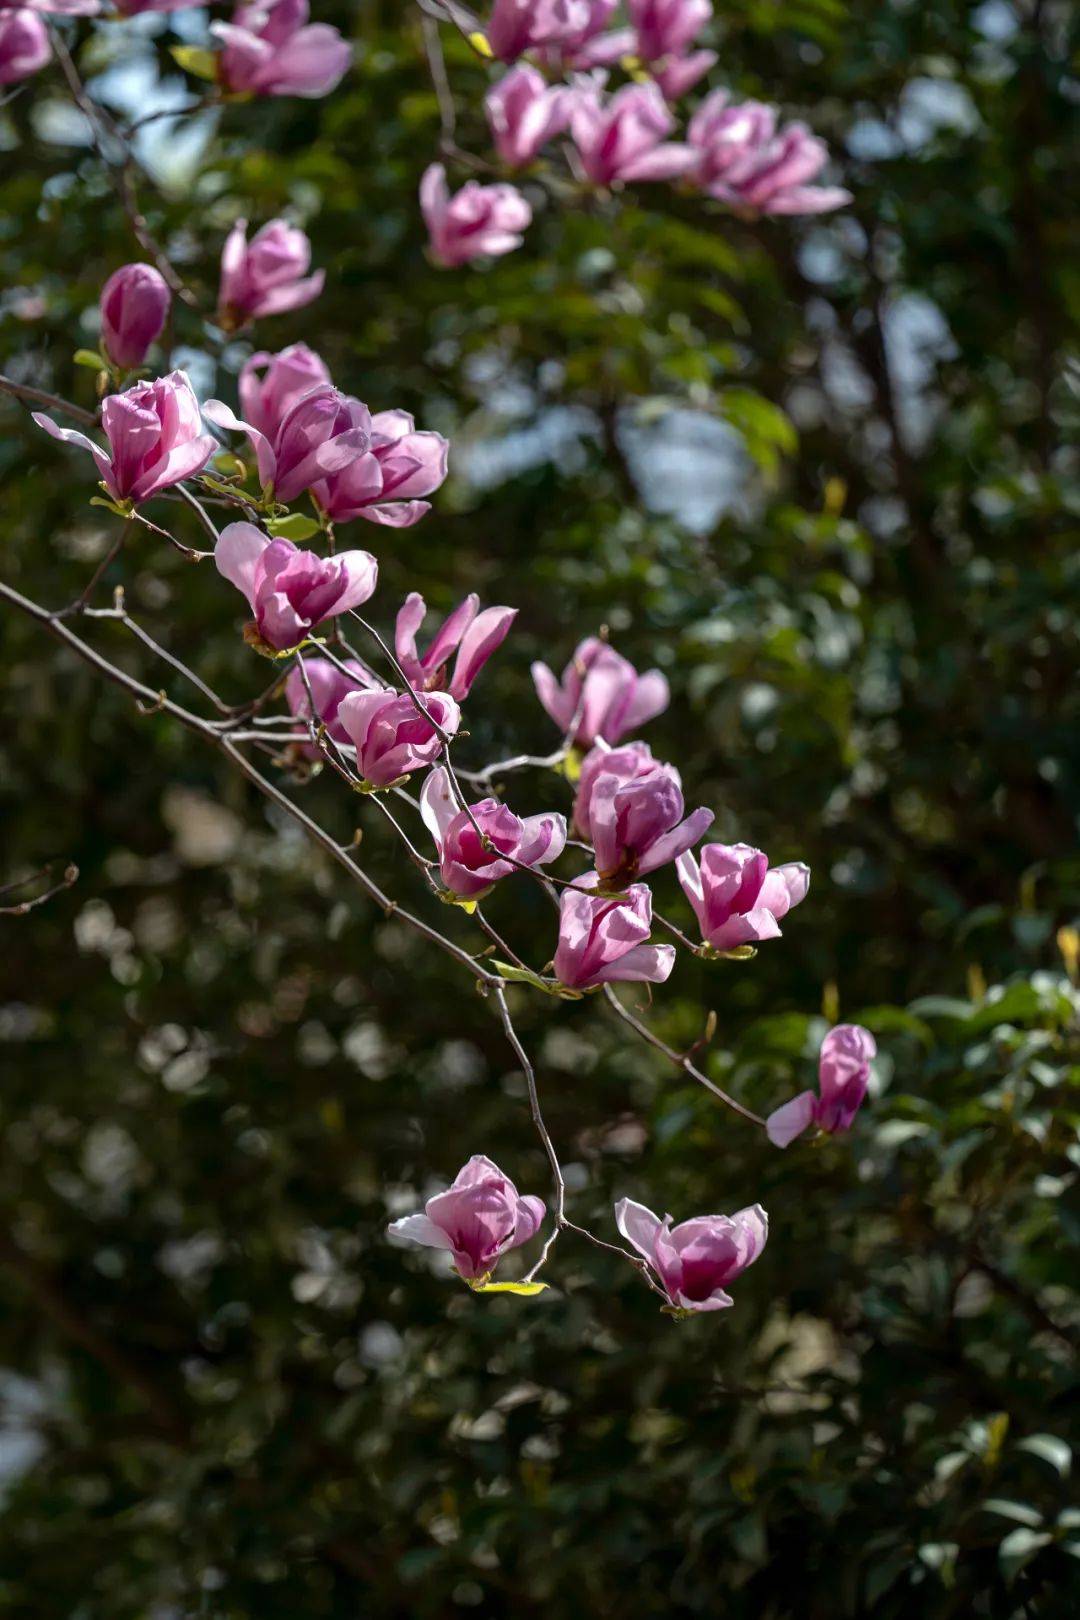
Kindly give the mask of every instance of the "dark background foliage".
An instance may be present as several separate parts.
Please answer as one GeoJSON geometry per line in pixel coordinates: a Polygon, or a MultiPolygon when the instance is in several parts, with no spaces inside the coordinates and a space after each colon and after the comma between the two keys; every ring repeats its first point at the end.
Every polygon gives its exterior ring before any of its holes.
{"type": "MultiPolygon", "coordinates": [[[[317,304],[259,330],[267,348],[305,338],[373,409],[400,404],[452,438],[454,475],[419,528],[356,534],[380,556],[379,622],[409,587],[443,610],[471,587],[522,612],[469,706],[472,759],[553,743],[527,674],[532,656],[558,664],[601,623],[636,663],[666,668],[675,700],[648,737],[732,837],[813,866],[811,897],[752,964],[682,962],[648,1015],[672,1044],[692,1044],[716,1009],[708,1072],[762,1110],[809,1082],[826,1016],[863,1020],[879,1037],[883,1088],[848,1140],[779,1153],[604,1018],[602,1007],[515,1004],[581,1220],[608,1231],[612,1198],[630,1193],[678,1216],[760,1200],[772,1215],[771,1242],[726,1314],[673,1324],[630,1270],[565,1237],[541,1300],[477,1299],[385,1241],[383,1228],[476,1150],[490,1152],[526,1190],[546,1191],[546,1169],[499,1026],[465,979],[367,902],[197,741],[134,707],[8,610],[1,616],[3,880],[57,857],[79,863],[79,884],[24,919],[0,918],[0,1469],[0,1610],[50,1620],[338,1620],[369,1615],[1021,1616],[1075,1613],[1080,1515],[1070,1506],[1077,1229],[1076,483],[1075,261],[1066,170],[1076,99],[1064,5],[946,0],[726,0],[716,8],[722,83],[779,101],[828,138],[856,203],[824,220],[742,223],[657,187],[602,205],[544,193],[524,249],[484,271],[437,272],[426,263],[414,192],[440,132],[414,7],[374,3],[318,7],[358,39],[357,68],[329,100],[230,107],[200,155],[152,147],[165,188],[143,188],[150,221],[207,302],[227,226],[286,213],[309,229],[328,287],[317,304]]],[[[106,274],[137,254],[107,178],[51,73],[0,110],[0,353],[7,373],[92,403],[92,375],[71,364],[106,274]]],[[[47,441],[12,400],[0,400],[2,577],[53,606],[73,597],[112,537],[83,458],[47,441]]],[[[116,568],[134,614],[235,701],[266,675],[239,640],[234,594],[145,536],[116,568]]],[[[80,66],[99,92],[141,110],[170,41],[198,36],[201,15],[79,29],[80,66]]],[[[483,152],[483,66],[444,28],[463,145],[483,152]]],[[[182,311],[174,351],[204,390],[231,394],[244,344],[215,357],[182,311]]],[[[495,897],[493,911],[543,958],[551,920],[528,886],[495,897]]],[[[365,822],[365,859],[396,895],[423,906],[417,877],[365,822]]],[[[358,807],[323,776],[303,801],[347,838],[358,807]]],[[[151,684],[170,677],[112,625],[91,634],[151,684]]],[[[566,803],[565,783],[519,778],[518,808],[566,803]]],[[[670,873],[655,885],[666,910],[685,915],[670,873]]]]}

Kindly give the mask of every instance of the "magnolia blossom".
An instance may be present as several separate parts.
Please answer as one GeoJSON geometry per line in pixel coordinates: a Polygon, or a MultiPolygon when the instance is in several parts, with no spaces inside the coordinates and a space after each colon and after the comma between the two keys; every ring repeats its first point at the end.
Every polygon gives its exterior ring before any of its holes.
{"type": "Polygon", "coordinates": [[[218,321],[227,330],[234,330],[259,317],[286,312],[307,305],[321,292],[326,274],[321,270],[310,275],[311,244],[304,232],[280,219],[265,224],[248,243],[246,220],[237,221],[227,239],[222,253],[218,321]]]}
{"type": "Polygon", "coordinates": [[[647,181],[671,179],[690,171],[697,158],[691,146],[665,140],[676,124],[656,84],[628,84],[605,100],[596,84],[580,91],[575,99],[569,127],[585,173],[594,184],[607,186],[617,182],[647,181]]]}
{"type": "Polygon", "coordinates": [[[98,14],[102,8],[101,0],[24,0],[23,9],[47,15],[72,16],[92,16],[98,14]]]}
{"type": "Polygon", "coordinates": [[[443,887],[464,900],[474,900],[485,894],[497,881],[514,873],[515,864],[535,867],[547,864],[562,854],[566,837],[566,822],[560,814],[544,813],[520,820],[504,803],[489,797],[470,806],[468,814],[458,803],[445,767],[437,766],[426,778],[420,797],[421,815],[437,849],[443,887]]]}
{"type": "Polygon", "coordinates": [[[712,16],[712,0],[625,0],[628,14],[635,31],[638,55],[645,61],[651,62],[683,54],[712,16]]]}
{"type": "Polygon", "coordinates": [[[246,597],[253,612],[256,638],[265,647],[281,653],[295,648],[321,623],[367,601],[376,587],[378,564],[369,553],[354,549],[325,559],[282,538],[272,539],[251,523],[238,521],[227,526],[219,536],[214,553],[217,570],[246,597]]]}
{"type": "Polygon", "coordinates": [[[319,384],[294,398],[282,415],[272,439],[238,416],[218,399],[206,402],[205,417],[220,428],[245,432],[255,452],[259,478],[265,492],[285,505],[329,475],[339,472],[366,455],[370,444],[370,418],[362,406],[359,421],[354,407],[358,404],[328,384],[319,384]]]}
{"type": "Polygon", "coordinates": [[[409,593],[398,613],[395,628],[395,652],[398,662],[414,690],[423,692],[434,689],[446,690],[459,702],[464,701],[482,667],[503,642],[517,614],[517,609],[498,606],[479,611],[479,598],[472,592],[448,615],[423,655],[417,652],[416,637],[426,615],[426,603],[418,592],[409,593]],[[447,680],[449,661],[456,654],[453,671],[447,680]]]}
{"type": "Polygon", "coordinates": [[[716,53],[707,49],[690,53],[689,48],[713,14],[711,0],[627,0],[627,7],[635,32],[636,54],[649,65],[654,80],[668,100],[679,99],[717,63],[716,53]]]}
{"type": "Polygon", "coordinates": [[[784,1148],[812,1124],[825,1133],[832,1134],[849,1130],[867,1092],[871,1062],[877,1053],[876,1043],[870,1032],[861,1026],[844,1024],[834,1027],[825,1037],[820,1050],[818,1092],[805,1091],[777,1109],[766,1120],[767,1134],[775,1146],[784,1148]]]}
{"type": "Polygon", "coordinates": [[[232,94],[287,95],[315,98],[328,94],[342,78],[350,64],[352,49],[336,28],[325,24],[308,25],[309,0],[259,0],[237,8],[232,23],[211,23],[209,31],[224,43],[217,64],[218,78],[223,89],[232,94]]]}
{"type": "MultiPolygon", "coordinates": [[[[294,664],[285,682],[285,696],[292,714],[305,722],[312,718],[312,699],[314,703],[314,719],[325,728],[328,736],[337,744],[347,744],[350,740],[338,718],[338,711],[342,698],[352,691],[381,688],[381,682],[356,659],[345,660],[344,669],[324,658],[306,657],[294,664]]],[[[311,742],[297,744],[309,758],[317,758],[320,752],[311,742]]]]}
{"type": "Polygon", "coordinates": [[[485,1281],[505,1252],[528,1241],[539,1228],[545,1214],[545,1202],[537,1196],[520,1197],[513,1183],[486,1157],[475,1154],[459,1173],[448,1190],[426,1201],[424,1213],[407,1216],[391,1224],[389,1232],[420,1245],[450,1251],[458,1274],[468,1282],[485,1281]]]}
{"type": "MultiPolygon", "coordinates": [[[[673,946],[648,944],[653,906],[647,885],[634,884],[623,897],[609,898],[584,891],[582,886],[564,888],[561,899],[558,944],[554,959],[554,974],[567,988],[584,989],[615,981],[636,981],[665,982],[673,969],[675,954],[673,946]]],[[[596,885],[595,873],[578,880],[579,885],[596,885]]]]}
{"type": "Polygon", "coordinates": [[[105,283],[100,300],[101,334],[104,352],[113,365],[125,370],[141,366],[152,345],[161,334],[171,306],[171,292],[160,271],[141,262],[124,266],[112,274],[105,283]]]}
{"type": "Polygon", "coordinates": [[[695,913],[704,941],[719,952],[781,936],[780,920],[807,896],[811,871],[804,863],[796,862],[770,869],[765,853],[745,844],[727,845],[716,843],[703,847],[700,864],[690,852],[680,856],[677,862],[678,879],[695,913]]]}
{"type": "Polygon", "coordinates": [[[636,45],[634,30],[630,28],[604,32],[620,0],[583,0],[582,4],[575,7],[575,14],[580,14],[580,21],[571,31],[543,48],[538,54],[548,67],[564,72],[608,67],[634,52],[636,45]]]}
{"type": "Polygon", "coordinates": [[[615,1206],[616,1223],[621,1234],[643,1256],[663,1288],[674,1311],[690,1313],[725,1309],[734,1303],[725,1289],[761,1254],[768,1237],[768,1216],[759,1204],[750,1206],[731,1215],[702,1215],[673,1226],[670,1214],[661,1219],[646,1207],[626,1198],[615,1206]]]}
{"type": "Polygon", "coordinates": [[[583,762],[574,809],[575,824],[584,837],[593,843],[597,871],[605,888],[617,888],[677,858],[701,838],[715,819],[712,810],[699,808],[683,821],[684,802],[678,770],[654,759],[646,743],[634,743],[612,750],[602,743],[596,745],[583,762]]]}
{"type": "Polygon", "coordinates": [[[201,471],[219,447],[213,437],[203,433],[198,404],[187,375],[180,370],[156,380],[140,383],[123,392],[106,396],[101,408],[102,425],[111,450],[108,454],[79,430],[60,428],[43,413],[34,413],[33,420],[54,438],[83,448],[92,455],[107,493],[116,501],[138,504],[201,471]]]}
{"type": "Polygon", "coordinates": [[[446,736],[454,736],[460,724],[460,709],[448,693],[430,692],[421,700],[430,720],[420,714],[411,694],[376,690],[345,694],[338,707],[338,719],[355,749],[359,774],[370,788],[390,787],[415,770],[432,764],[442,750],[443,742],[436,727],[446,736]]]}
{"type": "Polygon", "coordinates": [[[568,39],[587,25],[589,8],[586,0],[495,0],[486,31],[486,38],[493,57],[506,62],[512,62],[529,49],[568,39]]]}
{"type": "Polygon", "coordinates": [[[238,385],[243,421],[273,442],[288,410],[304,394],[321,384],[330,385],[330,373],[322,359],[303,343],[296,343],[274,355],[263,350],[252,354],[241,369],[238,385]]]}
{"type": "Polygon", "coordinates": [[[313,496],[331,519],[341,523],[357,518],[398,529],[415,525],[430,509],[430,502],[419,498],[436,491],[446,479],[449,444],[443,436],[433,431],[416,431],[413,417],[403,410],[389,410],[371,415],[360,401],[350,398],[348,403],[354,424],[369,434],[369,452],[312,488],[313,496]]]}
{"type": "Polygon", "coordinates": [[[799,122],[778,126],[776,108],[754,101],[731,107],[726,90],[716,90],[705,99],[688,124],[688,138],[696,157],[692,179],[710,196],[741,210],[768,215],[814,214],[835,209],[851,201],[851,193],[841,188],[810,185],[828,161],[828,147],[799,122]]]}
{"type": "Polygon", "coordinates": [[[537,695],[549,715],[576,747],[589,748],[599,737],[612,744],[668,708],[670,696],[668,682],[661,672],[655,669],[639,676],[633,666],[605,643],[596,638],[588,638],[580,643],[559,681],[543,662],[534,662],[531,671],[537,695]]]}
{"type": "Polygon", "coordinates": [[[431,253],[442,266],[453,268],[481,256],[495,257],[509,253],[521,245],[523,232],[532,220],[531,206],[514,186],[503,183],[485,186],[471,179],[452,197],[449,191],[443,165],[437,163],[429,166],[421,180],[420,205],[429,233],[431,253]]]}
{"type": "Polygon", "coordinates": [[[497,152],[504,163],[515,169],[530,164],[549,140],[567,128],[574,94],[565,87],[549,87],[542,74],[533,67],[520,65],[511,69],[487,94],[483,103],[497,152]]]}
{"type": "Polygon", "coordinates": [[[12,84],[31,76],[47,64],[51,56],[51,50],[45,25],[34,11],[24,8],[11,10],[0,10],[0,87],[12,84]]]}

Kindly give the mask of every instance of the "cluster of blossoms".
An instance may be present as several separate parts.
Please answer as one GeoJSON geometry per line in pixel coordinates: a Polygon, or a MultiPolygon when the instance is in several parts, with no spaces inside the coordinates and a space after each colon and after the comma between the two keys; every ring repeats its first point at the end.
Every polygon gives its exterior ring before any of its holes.
{"type": "MultiPolygon", "coordinates": [[[[540,973],[519,964],[506,973],[558,998],[579,999],[621,982],[664,983],[674,970],[676,946],[653,940],[652,876],[672,866],[700,929],[700,945],[658,920],[700,957],[749,956],[808,894],[809,870],[801,861],[771,866],[767,854],[746,844],[702,843],[715,819],[706,805],[687,810],[680,773],[636,734],[670,705],[668,679],[657,669],[641,673],[603,639],[583,639],[560,676],[539,661],[531,668],[537,698],[562,737],[554,762],[575,785],[571,818],[548,808],[523,816],[494,794],[468,803],[449,757],[476,680],[512,630],[517,610],[467,596],[421,646],[427,603],[411,591],[396,613],[391,684],[352,653],[339,624],[376,594],[379,562],[367,549],[336,549],[335,527],[357,520],[402,530],[420,522],[447,475],[448,442],[398,409],[376,412],[336,387],[322,358],[303,343],[249,354],[238,375],[238,411],[219,399],[199,405],[185,372],[139,376],[170,323],[173,293],[158,267],[133,262],[110,275],[99,298],[103,444],[38,412],[40,427],[92,455],[109,506],[129,519],[149,500],[204,475],[223,447],[203,424],[246,437],[252,462],[205,483],[246,515],[215,533],[215,567],[248,603],[244,639],[263,656],[289,662],[280,684],[293,722],[286,761],[329,762],[359,793],[391,793],[422,771],[417,808],[435,857],[414,856],[439,898],[473,912],[498,884],[528,874],[559,907],[552,957],[540,973]],[[548,870],[572,851],[586,852],[585,869],[563,878],[548,870]],[[288,527],[328,537],[325,555],[284,535],[288,527]],[[306,494],[316,515],[297,529],[288,508],[306,494]]],[[[778,127],[774,110],[754,103],[735,108],[716,90],[692,114],[685,143],[675,142],[668,101],[690,89],[716,61],[712,51],[692,49],[711,14],[710,0],[627,0],[629,29],[610,29],[617,0],[496,0],[487,35],[489,54],[512,66],[485,103],[499,157],[512,169],[527,166],[554,135],[569,133],[581,173],[595,185],[682,178],[731,206],[781,214],[839,206],[848,194],[809,186],[826,157],[802,126],[778,127]],[[607,95],[601,76],[616,61],[647,67],[649,78],[607,95]],[[552,85],[543,74],[595,75],[552,85]]],[[[674,1223],[625,1198],[615,1206],[614,1221],[673,1315],[729,1307],[728,1285],[762,1253],[769,1224],[760,1206],[674,1223]]],[[[223,46],[214,72],[228,95],[325,95],[347,70],[350,50],[333,28],[309,24],[307,0],[264,0],[211,29],[223,46]]],[[[546,1212],[540,1197],[523,1197],[490,1159],[474,1156],[446,1191],[391,1228],[400,1237],[448,1252],[460,1277],[485,1288],[501,1256],[537,1235],[546,1212]]],[[[324,286],[305,233],[274,219],[251,236],[241,219],[224,242],[215,324],[227,335],[314,301],[324,286]]],[[[530,220],[529,206],[514,187],[468,185],[452,198],[439,164],[425,174],[421,196],[436,256],[447,265],[512,249],[530,220]]],[[[849,1130],[867,1091],[875,1042],[859,1025],[836,1026],[820,1046],[818,1091],[806,1090],[758,1122],[779,1149],[813,1126],[825,1135],[849,1130]]],[[[29,75],[50,56],[39,13],[93,15],[98,0],[39,0],[8,10],[0,3],[0,85],[29,75]]],[[[117,0],[122,14],[177,9],[190,0],[117,0]]]]}
{"type": "MultiPolygon", "coordinates": [[[[714,51],[692,48],[713,14],[710,0],[626,0],[629,27],[609,28],[619,0],[495,0],[484,41],[488,54],[511,67],[490,89],[483,102],[497,156],[508,171],[528,169],[552,140],[565,134],[571,167],[585,183],[601,188],[644,182],[675,181],[745,216],[811,214],[832,210],[852,200],[845,189],[814,184],[828,160],[827,147],[799,122],[780,124],[776,108],[754,101],[734,104],[722,88],[707,95],[690,117],[683,140],[672,140],[678,125],[670,105],[691,90],[717,62],[714,51]],[[609,70],[619,63],[631,72],[633,80],[614,90],[608,89],[609,70]]],[[[442,164],[428,167],[419,194],[434,259],[448,268],[518,248],[532,217],[531,205],[513,183],[486,185],[472,179],[452,196],[442,164]]]]}

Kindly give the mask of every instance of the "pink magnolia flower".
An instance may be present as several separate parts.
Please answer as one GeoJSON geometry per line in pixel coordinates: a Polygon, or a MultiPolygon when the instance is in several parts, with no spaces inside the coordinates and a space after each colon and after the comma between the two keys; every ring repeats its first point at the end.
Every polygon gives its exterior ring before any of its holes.
{"type": "Polygon", "coordinates": [[[487,94],[483,103],[497,152],[504,163],[516,169],[530,164],[549,140],[567,128],[571,111],[573,92],[564,87],[549,87],[543,76],[536,68],[520,65],[511,69],[487,94]]]}
{"type": "Polygon", "coordinates": [[[106,452],[79,430],[59,428],[46,414],[34,413],[33,420],[55,439],[78,446],[91,453],[108,494],[116,501],[140,504],[163,490],[199,473],[219,447],[213,437],[203,433],[198,404],[187,375],[180,370],[159,379],[140,383],[125,391],[107,396],[101,407],[102,424],[112,454],[106,452]]]}
{"type": "Polygon", "coordinates": [[[420,797],[421,815],[439,853],[440,874],[444,887],[462,899],[475,900],[487,893],[496,882],[515,872],[514,862],[532,867],[548,864],[562,853],[566,837],[566,821],[560,814],[544,813],[520,820],[506,805],[491,797],[470,805],[472,819],[457,803],[446,768],[437,765],[426,778],[420,797]],[[475,828],[479,827],[492,848],[485,848],[475,828]]]}
{"type": "Polygon", "coordinates": [[[676,125],[659,89],[652,83],[625,85],[605,101],[596,84],[580,91],[575,99],[570,122],[571,134],[587,177],[596,184],[606,186],[618,182],[646,181],[672,179],[687,172],[695,165],[696,155],[691,146],[665,141],[676,125]]]}
{"type": "Polygon", "coordinates": [[[485,1281],[504,1253],[527,1242],[538,1230],[545,1214],[545,1202],[537,1196],[520,1197],[514,1185],[489,1158],[475,1154],[461,1170],[448,1190],[428,1200],[423,1214],[409,1215],[391,1224],[389,1232],[421,1245],[451,1251],[457,1273],[468,1282],[485,1281]]]}
{"type": "Polygon", "coordinates": [[[584,0],[584,4],[575,9],[581,13],[580,23],[559,39],[545,46],[538,54],[548,67],[564,72],[575,70],[586,71],[594,68],[610,66],[636,51],[635,33],[631,28],[604,32],[618,4],[618,0],[584,0]]]}
{"type": "Polygon", "coordinates": [[[329,371],[322,359],[303,343],[296,343],[275,354],[264,351],[253,353],[241,369],[238,385],[243,420],[273,442],[286,413],[301,396],[320,384],[331,384],[329,371]]]}
{"type": "Polygon", "coordinates": [[[666,58],[682,56],[711,18],[713,10],[711,0],[627,0],[627,10],[636,35],[637,54],[648,63],[659,62],[666,58]]]}
{"type": "Polygon", "coordinates": [[[321,292],[326,274],[321,270],[309,276],[311,244],[304,232],[280,219],[265,224],[248,243],[246,220],[238,220],[226,240],[222,253],[218,321],[225,330],[233,331],[259,317],[286,312],[307,305],[321,292]]]}
{"type": "Polygon", "coordinates": [[[867,1092],[871,1061],[877,1054],[876,1042],[870,1032],[861,1026],[844,1024],[834,1027],[825,1037],[819,1054],[819,1092],[805,1091],[777,1109],[765,1121],[770,1142],[783,1149],[812,1124],[825,1133],[832,1134],[849,1130],[867,1092]]]}
{"type": "Polygon", "coordinates": [[[142,263],[132,263],[114,272],[105,283],[100,299],[101,333],[105,353],[114,366],[126,370],[141,366],[152,345],[161,334],[171,306],[172,297],[168,285],[157,269],[142,263]]]}
{"type": "Polygon", "coordinates": [[[256,637],[265,647],[281,653],[295,648],[321,623],[367,601],[376,587],[378,564],[368,552],[354,550],[323,558],[284,539],[272,539],[251,523],[238,522],[228,525],[219,535],[214,554],[218,572],[244,594],[253,612],[256,637]]]}
{"type": "Polygon", "coordinates": [[[352,50],[336,28],[325,24],[309,25],[309,0],[261,0],[237,7],[232,23],[212,23],[209,30],[224,44],[217,63],[218,81],[228,94],[289,95],[311,98],[326,96],[337,85],[350,65],[352,50]]]}
{"type": "Polygon", "coordinates": [[[209,400],[204,408],[207,419],[223,429],[245,432],[254,449],[261,486],[277,501],[287,505],[307,489],[313,489],[321,479],[338,472],[365,456],[370,444],[370,419],[366,409],[328,384],[319,384],[293,398],[281,417],[272,439],[250,423],[237,417],[222,401],[209,400]]]}
{"type": "Polygon", "coordinates": [[[589,8],[586,0],[496,0],[485,32],[488,44],[494,57],[505,62],[512,62],[529,49],[567,39],[587,25],[589,8]]]}
{"type": "Polygon", "coordinates": [[[449,444],[443,436],[431,431],[416,431],[413,417],[403,410],[389,410],[370,416],[365,405],[350,397],[349,404],[356,426],[366,428],[370,436],[369,452],[313,487],[313,495],[332,520],[342,523],[357,518],[398,529],[415,525],[430,509],[430,502],[418,498],[436,491],[446,479],[449,444]]]}
{"type": "Polygon", "coordinates": [[[631,664],[598,638],[588,638],[580,643],[559,682],[546,664],[534,661],[531,671],[539,701],[564,734],[573,729],[572,743],[579,748],[590,748],[599,737],[612,744],[668,708],[670,696],[668,682],[661,672],[654,669],[640,676],[631,664]]]}
{"type": "Polygon", "coordinates": [[[683,821],[684,804],[679,773],[671,766],[654,760],[646,743],[633,743],[614,750],[598,743],[583,762],[573,815],[578,831],[593,844],[596,866],[603,888],[616,889],[679,857],[701,838],[715,819],[712,811],[701,807],[683,821]]]}
{"type": "MultiPolygon", "coordinates": [[[[356,659],[345,661],[347,673],[326,658],[307,657],[302,660],[307,683],[297,663],[291,668],[285,683],[285,696],[292,714],[306,723],[312,716],[312,698],[314,702],[314,718],[324,726],[329,737],[336,743],[349,744],[349,738],[338,718],[338,711],[342,698],[354,690],[383,689],[377,678],[356,659]]],[[[319,750],[308,741],[297,745],[309,758],[319,758],[319,750]]]]}
{"type": "Polygon", "coordinates": [[[680,856],[677,863],[678,879],[695,913],[704,941],[719,952],[781,936],[780,920],[807,896],[811,871],[804,863],[796,862],[770,869],[766,854],[745,844],[726,845],[717,843],[703,847],[700,864],[690,852],[680,856]]]}
{"type": "Polygon", "coordinates": [[[832,210],[851,201],[851,193],[841,188],[810,185],[829,159],[826,145],[799,122],[777,127],[777,109],[753,100],[730,107],[726,90],[716,90],[706,98],[691,119],[687,134],[697,158],[692,179],[710,196],[739,209],[766,215],[813,214],[832,210]]]}
{"type": "Polygon", "coordinates": [[[615,1207],[616,1223],[621,1234],[643,1256],[664,1289],[674,1311],[690,1313],[725,1309],[734,1303],[725,1289],[761,1254],[768,1237],[768,1216],[759,1204],[750,1206],[731,1215],[702,1215],[673,1226],[670,1214],[661,1219],[640,1203],[624,1198],[615,1207]]]}
{"type": "Polygon", "coordinates": [[[51,57],[51,50],[46,29],[39,16],[29,9],[24,8],[11,10],[0,10],[0,86],[10,85],[31,76],[47,64],[51,57]]]}
{"type": "Polygon", "coordinates": [[[427,720],[419,713],[411,694],[374,690],[346,694],[339,703],[338,718],[356,752],[359,774],[371,788],[391,786],[415,770],[432,764],[444,746],[435,726],[448,736],[454,736],[460,723],[460,709],[448,693],[433,692],[424,694],[422,702],[431,718],[427,720]]]}
{"type": "MultiPolygon", "coordinates": [[[[620,898],[606,898],[572,886],[561,891],[558,947],[554,959],[554,972],[559,981],[571,989],[586,989],[609,982],[624,981],[665,982],[673,969],[675,954],[673,946],[648,944],[651,927],[652,903],[650,891],[645,884],[635,884],[620,898]]],[[[579,885],[595,885],[595,873],[578,880],[579,885]]]]}
{"type": "Polygon", "coordinates": [[[432,255],[443,267],[454,268],[480,256],[496,257],[509,253],[521,245],[523,232],[532,220],[531,206],[514,186],[502,183],[486,186],[470,179],[453,197],[449,192],[443,165],[435,163],[429,166],[421,180],[420,193],[421,209],[428,229],[432,255]]]}
{"type": "Polygon", "coordinates": [[[417,652],[416,637],[426,615],[426,603],[418,592],[409,593],[398,613],[395,628],[395,655],[411,685],[418,693],[438,688],[446,690],[459,702],[464,701],[483,666],[503,642],[517,614],[517,609],[498,606],[479,611],[479,598],[471,592],[448,616],[423,654],[417,652]],[[447,681],[449,661],[456,654],[453,672],[447,681]]]}

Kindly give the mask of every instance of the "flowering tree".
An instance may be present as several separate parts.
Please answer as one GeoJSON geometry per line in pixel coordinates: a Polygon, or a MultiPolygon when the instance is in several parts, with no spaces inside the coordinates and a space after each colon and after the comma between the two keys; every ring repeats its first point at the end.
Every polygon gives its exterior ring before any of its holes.
{"type": "MultiPolygon", "coordinates": [[[[1009,443],[989,449],[979,414],[1002,387],[1001,358],[955,318],[970,405],[920,448],[904,379],[896,217],[910,219],[937,297],[963,257],[858,152],[902,62],[976,61],[967,23],[888,7],[843,30],[829,4],[752,10],[695,3],[416,4],[404,20],[278,2],[210,22],[193,8],[125,4],[107,18],[89,3],[0,10],[4,234],[5,625],[19,739],[55,704],[80,766],[20,739],[10,780],[25,813],[4,892],[4,926],[81,983],[79,1035],[52,1055],[47,1008],[68,1005],[67,981],[13,996],[0,1027],[46,1047],[49,1086],[20,1065],[5,1167],[11,1212],[0,1260],[41,1317],[85,1360],[116,1385],[142,1454],[107,1478],[154,1477],[155,1523],[199,1526],[177,1562],[117,1505],[109,1618],[167,1603],[226,1612],[336,1614],[357,1579],[390,1611],[447,1612],[448,1604],[605,1600],[596,1569],[557,1550],[576,1514],[615,1517],[650,1613],[671,1596],[693,1613],[714,1601],[716,1552],[745,1612],[804,1601],[807,1513],[823,1565],[853,1546],[849,1612],[1017,1579],[1038,1593],[1069,1554],[1052,1476],[1028,1497],[1023,1443],[1057,1438],[1034,1393],[1057,1388],[1070,1322],[1050,1186],[1068,1186],[1061,1110],[1076,962],[1069,929],[998,1014],[993,979],[1014,969],[941,921],[1004,903],[1001,872],[1059,856],[1057,668],[1053,283],[1016,327],[1009,443]],[[1044,684],[1010,676],[985,720],[985,681],[1017,652],[938,660],[967,619],[992,620],[986,557],[971,557],[971,511],[1001,512],[1008,467],[1012,561],[1024,523],[1042,524],[1051,604],[1023,591],[1044,684]],[[1006,1470],[1024,1504],[1023,1545],[971,1523],[968,1479],[1006,1470]],[[582,1421],[572,1505],[547,1492],[556,1445],[571,1446],[560,1400],[582,1421]],[[536,1408],[513,1491],[489,1449],[536,1408]],[[208,1528],[222,1502],[252,1538],[234,1561],[208,1528]],[[424,1262],[487,1295],[548,1293],[536,1306],[423,1285],[424,1262]],[[639,1465],[662,1486],[667,1531],[632,1498],[639,1465]],[[960,727],[963,771],[941,768],[944,718],[960,727]],[[737,1410],[761,1438],[741,1454],[718,1410],[737,1410]],[[75,915],[79,964],[46,933],[75,915]],[[328,1050],[366,1083],[327,1082],[328,1050]],[[596,1357],[611,1363],[595,1403],[586,1388],[596,1357]],[[414,1501],[391,1451],[423,1473],[414,1501]],[[888,1101],[862,1110],[875,1064],[888,1101]],[[932,1448],[919,1410],[941,1398],[932,1448]],[[364,1298],[353,1350],[338,1331],[364,1298]],[[305,1480],[301,1523],[282,1480],[305,1480]],[[153,850],[163,813],[177,854],[153,850]],[[169,1590],[131,1569],[169,1566],[169,1590]],[[711,478],[720,507],[694,518],[711,478]]],[[[1018,260],[1039,267],[1055,216],[1048,168],[1016,159],[1018,260]]],[[[103,1471],[73,1445],[56,1466],[91,1504],[103,1471]]],[[[939,160],[934,195],[968,196],[968,168],[939,160]]],[[[989,200],[974,272],[993,262],[1002,227],[989,200]]],[[[57,1581],[69,1613],[82,1598],[77,1559],[57,1581]]],[[[32,1525],[21,1564],[49,1558],[32,1525]]]]}

